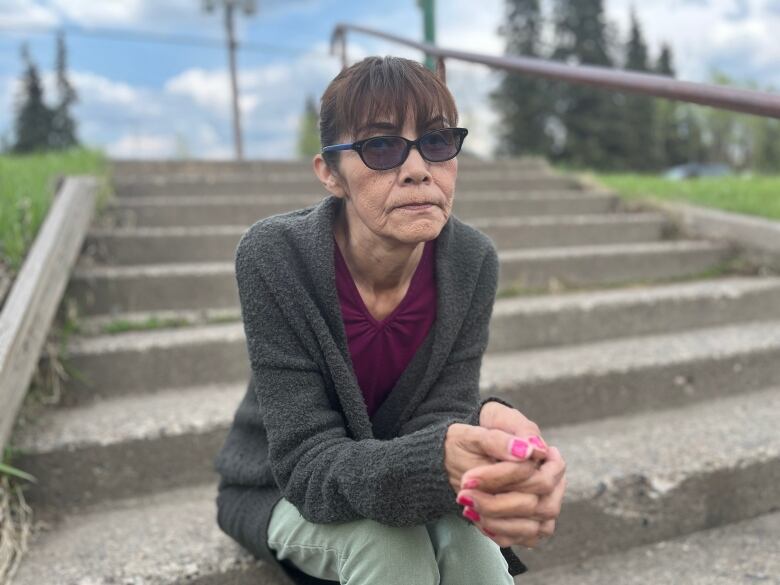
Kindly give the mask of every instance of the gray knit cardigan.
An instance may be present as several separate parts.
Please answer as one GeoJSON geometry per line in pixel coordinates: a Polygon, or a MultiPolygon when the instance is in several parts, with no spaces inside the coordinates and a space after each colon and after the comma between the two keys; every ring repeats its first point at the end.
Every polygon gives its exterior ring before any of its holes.
{"type": "MultiPolygon", "coordinates": [[[[478,425],[481,406],[490,399],[512,406],[497,396],[480,401],[479,378],[497,286],[499,264],[494,244],[486,235],[451,215],[436,240],[437,317],[430,331],[384,402],[370,420],[352,365],[335,282],[333,224],[342,200],[331,195],[312,206],[258,220],[242,235],[235,252],[235,271],[251,369],[247,390],[213,466],[220,477],[216,501],[219,528],[255,556],[284,570],[298,585],[330,583],[301,573],[287,561],[279,562],[267,545],[267,529],[274,503],[285,496],[308,521],[325,524],[368,518],[392,526],[421,525],[449,513],[462,514],[444,466],[444,441],[448,425],[457,422],[478,425]]],[[[513,576],[528,570],[509,546],[501,549],[513,576]]]]}

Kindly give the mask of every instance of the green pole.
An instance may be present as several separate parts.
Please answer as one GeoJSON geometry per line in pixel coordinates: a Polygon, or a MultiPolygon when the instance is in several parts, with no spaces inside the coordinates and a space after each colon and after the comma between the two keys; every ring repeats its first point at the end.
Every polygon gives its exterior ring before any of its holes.
{"type": "MultiPolygon", "coordinates": [[[[434,0],[418,0],[418,5],[421,9],[423,14],[424,42],[431,44],[435,44],[435,33],[434,10],[434,0]]],[[[433,57],[430,55],[426,55],[425,62],[425,66],[429,69],[433,71],[435,70],[435,65],[433,57]]]]}

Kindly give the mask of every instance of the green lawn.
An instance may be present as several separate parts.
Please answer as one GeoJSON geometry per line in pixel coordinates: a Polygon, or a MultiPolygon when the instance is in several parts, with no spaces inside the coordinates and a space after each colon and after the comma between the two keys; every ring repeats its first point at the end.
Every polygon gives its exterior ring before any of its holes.
{"type": "MultiPolygon", "coordinates": [[[[108,162],[101,151],[86,149],[70,149],[72,150],[30,155],[0,155],[0,262],[14,274],[18,271],[45,217],[54,194],[54,185],[58,175],[93,174],[108,178],[108,162]]],[[[98,206],[100,207],[109,194],[107,181],[99,196],[98,206]]]]}
{"type": "Polygon", "coordinates": [[[601,173],[591,171],[583,173],[577,173],[591,178],[627,198],[652,198],[662,200],[684,201],[695,205],[780,220],[780,175],[756,175],[749,177],[714,177],[675,181],[652,175],[617,173],[601,173]]]}

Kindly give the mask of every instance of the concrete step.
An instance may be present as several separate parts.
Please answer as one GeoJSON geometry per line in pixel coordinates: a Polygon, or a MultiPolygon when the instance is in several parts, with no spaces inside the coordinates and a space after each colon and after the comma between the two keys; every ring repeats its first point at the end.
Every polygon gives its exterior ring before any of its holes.
{"type": "MultiPolygon", "coordinates": [[[[556,424],[600,417],[699,401],[741,388],[749,390],[780,382],[780,342],[776,304],[774,314],[754,320],[688,330],[650,334],[625,331],[617,338],[574,345],[487,353],[482,362],[481,388],[523,405],[540,424],[556,424]]],[[[62,404],[67,406],[91,403],[97,400],[132,394],[152,393],[170,387],[242,382],[248,380],[250,368],[242,322],[227,324],[131,332],[93,337],[72,337],[65,359],[69,370],[78,374],[63,382],[62,404]]]]}
{"type": "MultiPolygon", "coordinates": [[[[208,566],[212,548],[218,551],[222,567],[235,567],[241,564],[217,538],[214,503],[217,486],[211,466],[216,449],[194,439],[194,433],[208,434],[206,427],[227,429],[226,403],[235,408],[240,388],[233,394],[214,388],[182,391],[177,400],[172,393],[92,407],[103,411],[61,414],[18,438],[27,454],[19,463],[25,471],[33,468],[47,488],[45,497],[31,489],[30,497],[37,510],[58,510],[41,516],[55,528],[32,547],[18,583],[44,582],[41,572],[62,564],[60,574],[108,578],[102,571],[122,571],[124,579],[141,576],[127,572],[140,557],[157,569],[158,578],[172,579],[164,569],[173,557],[208,566]],[[164,484],[193,486],[198,471],[209,488],[159,494],[159,499],[138,499],[139,495],[152,493],[164,484]],[[87,514],[66,516],[78,508],[67,509],[68,494],[86,506],[87,514]],[[177,522],[194,514],[201,519],[184,529],[177,522]],[[112,543],[112,553],[95,546],[96,538],[112,543]],[[186,452],[203,448],[200,459],[186,452]],[[158,501],[173,502],[164,513],[158,501]],[[191,533],[199,538],[197,547],[189,540],[191,533]],[[199,561],[192,561],[191,547],[197,551],[199,561]],[[118,491],[99,491],[110,484],[118,491]],[[122,500],[123,494],[133,494],[133,500],[122,500]],[[71,448],[60,437],[69,435],[71,448]],[[37,445],[48,445],[34,454],[37,445]],[[35,462],[46,457],[46,466],[35,462]],[[178,439],[180,448],[170,446],[178,439]]],[[[525,562],[539,570],[652,543],[770,513],[780,508],[780,435],[776,431],[780,407],[780,386],[673,409],[544,429],[545,440],[559,449],[567,462],[567,492],[554,538],[538,549],[517,551],[525,562]]]]}
{"type": "MultiPolygon", "coordinates": [[[[103,220],[111,226],[181,226],[250,225],[261,218],[313,205],[323,198],[321,194],[307,195],[292,195],[238,196],[169,196],[126,198],[110,203],[105,210],[103,220]]],[[[453,213],[462,220],[490,217],[523,217],[545,215],[602,214],[614,211],[620,202],[615,195],[568,190],[548,193],[484,192],[478,197],[470,195],[458,196],[453,205],[453,213]]]]}
{"type": "Polygon", "coordinates": [[[607,582],[625,585],[751,585],[759,583],[780,583],[780,556],[777,552],[777,546],[780,541],[780,511],[761,515],[749,520],[738,522],[645,546],[636,547],[620,553],[596,556],[579,563],[538,571],[533,567],[520,577],[522,585],[602,585],[607,582]]]}
{"type": "MultiPolygon", "coordinates": [[[[729,244],[707,241],[681,241],[617,244],[500,251],[499,290],[541,289],[562,285],[568,287],[611,284],[640,280],[670,279],[693,275],[718,266],[734,258],[736,253],[729,244]]],[[[123,312],[152,311],[173,309],[226,308],[239,304],[233,261],[215,262],[153,264],[127,266],[91,265],[82,257],[77,263],[66,290],[66,296],[76,300],[81,315],[113,314],[123,312]]]]}
{"type": "MultiPolygon", "coordinates": [[[[261,175],[272,172],[288,172],[313,173],[312,160],[252,160],[248,161],[212,160],[140,160],[112,160],[112,174],[116,179],[143,178],[153,175],[174,176],[183,175],[188,176],[195,175],[200,176],[244,174],[261,175]]],[[[474,170],[483,170],[513,172],[520,170],[535,171],[550,171],[551,167],[545,159],[534,157],[494,160],[482,160],[465,157],[461,154],[458,158],[459,172],[474,170]]]]}
{"type": "Polygon", "coordinates": [[[95,585],[99,584],[178,585],[185,583],[196,585],[292,585],[290,581],[271,566],[254,558],[220,530],[216,521],[216,486],[210,484],[181,489],[107,505],[84,514],[69,517],[57,526],[41,526],[32,536],[30,549],[24,557],[13,585],[95,585]]]}
{"type": "MultiPolygon", "coordinates": [[[[634,213],[630,214],[604,214],[477,219],[468,222],[492,238],[499,248],[537,248],[555,246],[653,241],[661,239],[672,224],[661,213],[634,213]]],[[[94,250],[92,257],[102,263],[120,265],[185,262],[207,262],[232,260],[239,239],[249,226],[227,226],[92,228],[83,245],[94,250]]]]}
{"type": "MultiPolygon", "coordinates": [[[[639,292],[636,287],[502,298],[496,300],[490,327],[489,353],[584,343],[622,337],[671,332],[748,321],[780,318],[780,279],[732,276],[680,283],[647,285],[639,292]]],[[[174,310],[80,317],[78,334],[85,337],[143,329],[210,325],[210,324],[241,321],[240,306],[221,309],[174,310]]]]}
{"type": "Polygon", "coordinates": [[[615,284],[628,282],[678,278],[701,273],[737,258],[737,250],[725,242],[702,240],[678,240],[658,242],[554,247],[535,249],[506,250],[498,252],[501,263],[499,278],[499,290],[547,289],[559,286],[570,287],[615,284]]]}
{"type": "MultiPolygon", "coordinates": [[[[313,173],[304,174],[296,173],[275,173],[259,178],[241,176],[229,177],[200,177],[171,179],[167,178],[152,178],[146,181],[135,179],[128,180],[114,179],[114,189],[118,197],[170,196],[207,196],[240,195],[319,193],[325,194],[325,189],[313,173]]],[[[458,189],[467,190],[542,190],[579,188],[579,181],[575,178],[536,172],[519,173],[502,176],[488,172],[480,171],[472,178],[467,172],[460,175],[457,180],[458,189]]]]}

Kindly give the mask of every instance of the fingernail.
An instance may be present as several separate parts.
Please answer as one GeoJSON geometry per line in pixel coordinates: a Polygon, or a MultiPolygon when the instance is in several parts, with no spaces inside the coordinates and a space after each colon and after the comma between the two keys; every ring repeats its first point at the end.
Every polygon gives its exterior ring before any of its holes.
{"type": "Polygon", "coordinates": [[[472,499],[464,495],[457,497],[457,502],[462,505],[474,507],[474,503],[472,499]]]}
{"type": "Polygon", "coordinates": [[[463,515],[471,520],[476,522],[480,520],[480,516],[474,509],[467,507],[464,510],[463,515]]]}
{"type": "Polygon", "coordinates": [[[530,443],[537,447],[541,449],[547,449],[547,446],[545,442],[538,436],[533,436],[528,439],[530,443]]]}
{"type": "Polygon", "coordinates": [[[496,534],[485,528],[483,528],[484,532],[488,535],[495,538],[496,534]]]}
{"type": "Polygon", "coordinates": [[[520,459],[526,459],[528,455],[533,448],[528,443],[524,441],[519,439],[515,439],[512,443],[511,453],[516,457],[520,459]]]}
{"type": "Polygon", "coordinates": [[[466,481],[464,485],[464,489],[473,489],[479,486],[479,480],[477,479],[471,479],[467,481],[466,481]]]}

